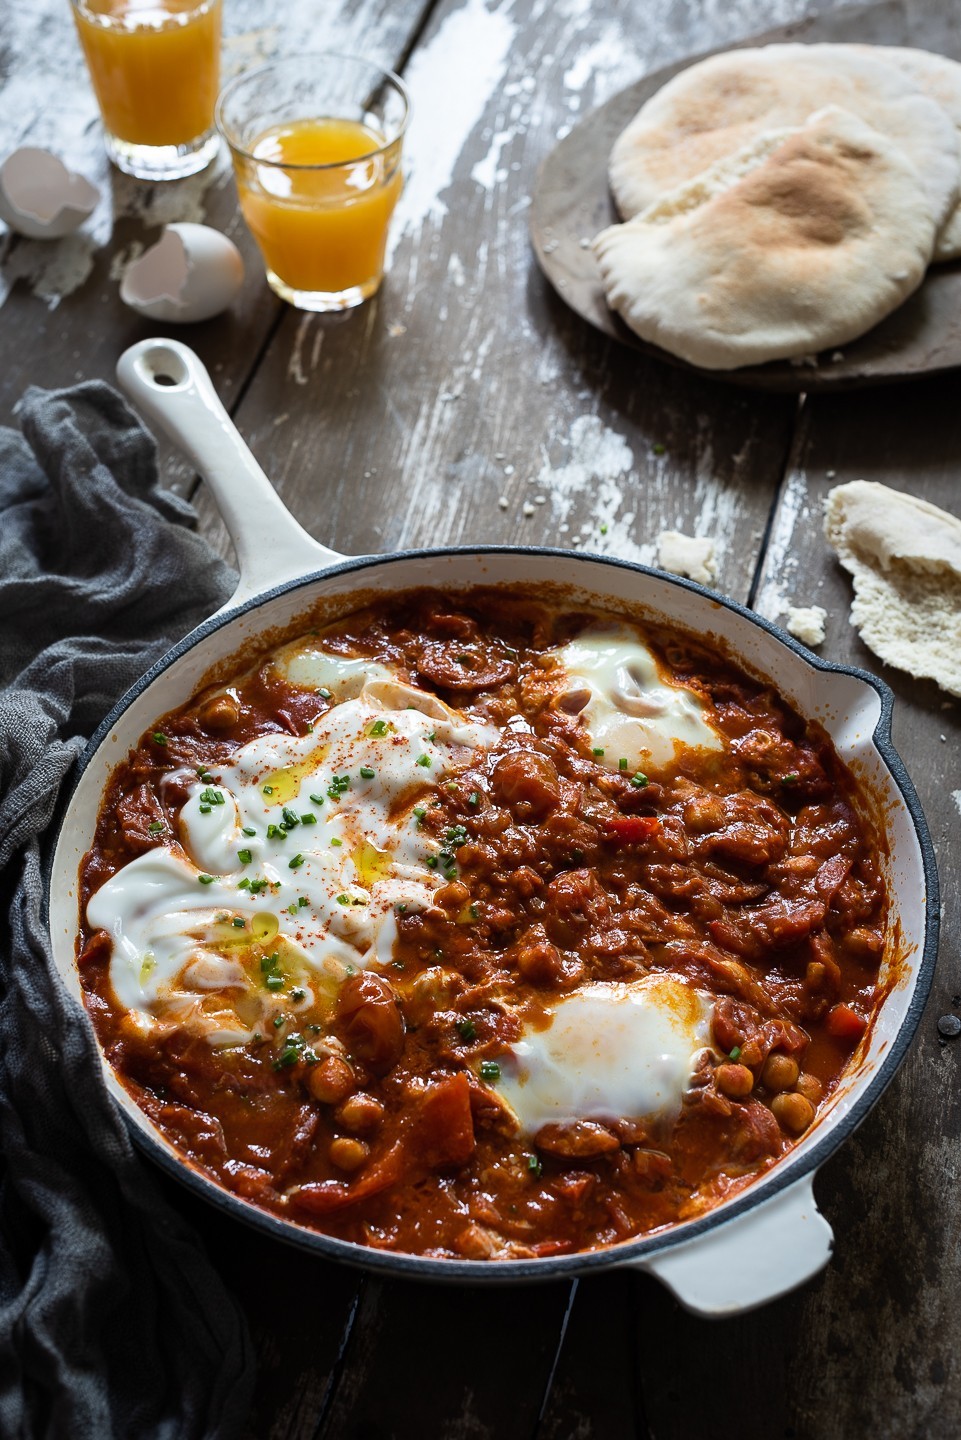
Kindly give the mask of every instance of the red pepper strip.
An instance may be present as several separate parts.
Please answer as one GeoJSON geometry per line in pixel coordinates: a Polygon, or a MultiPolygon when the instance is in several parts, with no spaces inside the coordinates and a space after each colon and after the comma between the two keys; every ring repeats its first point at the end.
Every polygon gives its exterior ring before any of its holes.
{"type": "Polygon", "coordinates": [[[851,1008],[843,1004],[837,1004],[831,1008],[826,1017],[825,1024],[828,1033],[834,1038],[844,1042],[855,1043],[862,1037],[867,1028],[867,1022],[851,1008]]]}
{"type": "Polygon", "coordinates": [[[650,838],[659,831],[661,822],[656,816],[617,816],[606,821],[605,823],[609,836],[626,844],[640,843],[650,838]]]}
{"type": "Polygon", "coordinates": [[[309,1214],[322,1216],[334,1213],[389,1188],[400,1180],[403,1169],[403,1144],[397,1141],[358,1181],[352,1184],[333,1180],[307,1183],[298,1187],[289,1194],[290,1205],[309,1214]]]}

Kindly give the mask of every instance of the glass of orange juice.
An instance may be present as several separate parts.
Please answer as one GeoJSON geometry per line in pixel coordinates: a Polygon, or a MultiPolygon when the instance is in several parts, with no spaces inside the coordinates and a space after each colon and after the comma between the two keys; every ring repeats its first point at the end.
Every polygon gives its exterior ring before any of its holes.
{"type": "Polygon", "coordinates": [[[400,78],[362,59],[325,53],[277,60],[238,77],[225,88],[217,104],[217,125],[231,148],[243,215],[263,255],[268,282],[276,293],[297,308],[315,311],[343,310],[361,303],[377,291],[383,276],[388,225],[402,187],[401,154],[409,113],[409,99],[400,78]]]}
{"type": "Polygon", "coordinates": [[[172,179],[195,173],[209,164],[220,144],[212,119],[219,85],[220,40],[222,0],[71,0],[74,16],[104,124],[106,150],[111,160],[123,171],[145,179],[172,179]]]}

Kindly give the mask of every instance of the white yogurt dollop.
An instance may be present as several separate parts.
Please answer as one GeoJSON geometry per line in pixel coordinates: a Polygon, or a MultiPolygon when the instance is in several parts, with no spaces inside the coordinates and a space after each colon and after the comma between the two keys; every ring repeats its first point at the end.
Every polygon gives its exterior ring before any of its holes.
{"type": "Polygon", "coordinates": [[[220,1043],[239,1043],[263,1023],[263,985],[230,956],[252,940],[252,917],[264,916],[283,953],[277,973],[314,972],[318,983],[348,967],[389,960],[396,933],[395,910],[423,910],[442,881],[435,861],[441,845],[421,829],[416,800],[474,750],[495,745],[498,731],[473,722],[437,699],[393,678],[384,666],[328,655],[311,646],[309,656],[284,653],[297,684],[352,696],[334,704],[304,737],[272,732],[243,746],[227,761],[193,780],[178,821],[182,854],[160,846],[124,866],[89,900],[87,922],[112,936],[111,981],[119,1002],[148,1026],[157,1019],[185,1021],[185,995],[212,988],[212,976],[227,974],[240,990],[253,991],[238,1008],[249,1016],[247,1026],[206,1022],[211,1003],[196,1008],[195,1023],[220,1043]]]}

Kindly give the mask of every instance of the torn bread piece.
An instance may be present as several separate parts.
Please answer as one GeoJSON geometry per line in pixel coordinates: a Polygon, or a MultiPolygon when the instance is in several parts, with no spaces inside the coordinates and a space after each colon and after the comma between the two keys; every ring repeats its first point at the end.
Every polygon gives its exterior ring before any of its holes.
{"type": "Polygon", "coordinates": [[[917,678],[931,678],[948,693],[961,696],[961,519],[921,499],[874,482],[860,480],[832,488],[825,503],[825,535],[845,568],[852,574],[855,594],[850,618],[871,650],[886,662],[917,678]]]}
{"type": "Polygon", "coordinates": [[[663,531],[656,538],[659,567],[663,570],[690,579],[702,585],[712,585],[716,575],[716,565],[714,557],[715,542],[709,537],[692,537],[676,531],[663,531]]]}
{"type": "Polygon", "coordinates": [[[944,224],[958,199],[961,164],[957,131],[941,103],[927,95],[903,65],[885,62],[882,46],[863,51],[860,47],[793,43],[727,51],[686,68],[653,95],[614,143],[609,164],[609,178],[618,211],[626,219],[634,218],[659,198],[772,129],[801,125],[824,106],[840,106],[885,135],[902,150],[920,175],[937,229],[944,224]]]}
{"type": "Polygon", "coordinates": [[[815,605],[803,607],[789,606],[787,610],[785,627],[789,634],[811,649],[821,645],[825,638],[825,622],[827,613],[824,607],[815,605]]]}
{"type": "Polygon", "coordinates": [[[852,114],[830,106],[796,129],[759,135],[747,147],[656,202],[633,221],[603,230],[593,242],[607,301],[636,334],[697,366],[720,370],[802,356],[841,345],[871,329],[919,286],[933,251],[937,227],[920,176],[898,146],[852,114]]]}

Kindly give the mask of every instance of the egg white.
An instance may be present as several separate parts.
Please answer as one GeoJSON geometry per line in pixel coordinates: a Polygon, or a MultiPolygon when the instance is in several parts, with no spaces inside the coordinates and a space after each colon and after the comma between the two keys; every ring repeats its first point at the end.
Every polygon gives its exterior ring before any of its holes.
{"type": "Polygon", "coordinates": [[[711,1043],[712,998],[668,974],[651,974],[629,982],[596,982],[560,998],[548,1008],[548,1028],[525,1027],[522,1037],[501,1060],[496,1090],[514,1113],[520,1132],[532,1138],[544,1125],[589,1120],[669,1118],[677,1114],[701,1053],[711,1043]]]}

